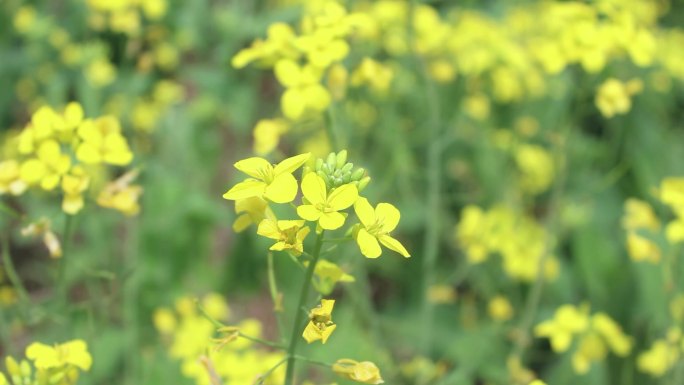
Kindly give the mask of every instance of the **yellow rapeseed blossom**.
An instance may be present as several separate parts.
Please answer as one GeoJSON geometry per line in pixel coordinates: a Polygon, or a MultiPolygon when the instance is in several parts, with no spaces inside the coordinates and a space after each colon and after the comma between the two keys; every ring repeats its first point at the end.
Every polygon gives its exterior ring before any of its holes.
{"type": "Polygon", "coordinates": [[[373,362],[367,361],[360,362],[349,359],[339,359],[334,363],[332,368],[335,373],[344,378],[357,382],[368,384],[380,384],[384,383],[378,368],[373,362]]]}
{"type": "Polygon", "coordinates": [[[112,83],[116,77],[116,68],[105,58],[100,58],[91,62],[88,66],[85,73],[86,74],[86,78],[90,84],[97,88],[106,86],[112,83]]]}
{"type": "Polygon", "coordinates": [[[534,334],[539,337],[549,337],[552,349],[558,353],[568,351],[572,342],[573,335],[578,334],[586,330],[589,326],[589,309],[585,306],[578,308],[572,305],[563,305],[557,309],[553,319],[545,321],[537,325],[534,330],[534,334]]]}
{"type": "Polygon", "coordinates": [[[289,125],[284,119],[261,119],[256,125],[253,131],[254,140],[253,151],[259,155],[265,155],[271,153],[278,145],[281,136],[289,130],[289,125]]]}
{"type": "Polygon", "coordinates": [[[552,156],[547,150],[540,146],[528,144],[523,144],[516,147],[514,151],[514,157],[521,176],[521,188],[525,191],[532,194],[538,194],[547,190],[553,181],[554,175],[554,161],[552,156]]]}
{"type": "Polygon", "coordinates": [[[27,183],[20,178],[20,165],[18,161],[14,159],[8,159],[0,162],[0,195],[8,194],[15,195],[21,195],[28,187],[27,183]]]}
{"type": "Polygon", "coordinates": [[[115,180],[107,184],[103,190],[98,195],[96,202],[102,207],[114,209],[126,215],[131,216],[138,215],[140,208],[138,201],[143,192],[143,187],[131,184],[138,175],[137,169],[126,173],[115,180]]]}
{"type": "Polygon", "coordinates": [[[286,250],[295,255],[301,255],[303,251],[303,242],[310,231],[310,227],[305,226],[305,220],[286,220],[264,219],[259,224],[257,234],[277,241],[269,250],[280,251],[286,250]]]}
{"type": "Polygon", "coordinates": [[[311,65],[306,65],[302,67],[293,61],[288,59],[283,59],[278,62],[274,69],[277,79],[286,89],[281,98],[281,108],[284,115],[288,118],[295,120],[299,119],[308,111],[313,111],[322,112],[328,107],[331,101],[330,93],[320,83],[322,76],[322,72],[317,68],[311,65]]]}
{"type": "Polygon", "coordinates": [[[82,340],[73,340],[62,344],[51,346],[36,342],[28,346],[26,350],[26,354],[27,358],[33,361],[36,369],[46,369],[59,368],[72,365],[85,371],[89,370],[92,364],[92,358],[88,351],[86,342],[82,340]]]}
{"type": "Polygon", "coordinates": [[[74,166],[71,171],[62,178],[62,189],[64,193],[64,196],[62,204],[62,209],[65,213],[73,215],[79,212],[84,206],[83,192],[87,190],[91,179],[89,177],[81,166],[74,166]]]}
{"type": "Polygon", "coordinates": [[[275,218],[275,216],[265,200],[259,197],[248,197],[250,198],[238,199],[235,203],[235,210],[238,215],[232,226],[234,231],[241,232],[253,224],[257,225],[266,218],[275,218]]]}
{"type": "Polygon", "coordinates": [[[55,140],[46,140],[41,143],[37,150],[35,158],[31,158],[23,162],[20,168],[20,178],[29,185],[38,184],[45,190],[51,190],[58,186],[63,175],[68,171],[71,166],[71,160],[68,154],[63,153],[59,143],[55,140]]]}
{"type": "Polygon", "coordinates": [[[121,132],[121,127],[118,120],[112,116],[106,116],[92,120],[88,120],[79,126],[78,131],[78,136],[82,141],[79,145],[76,152],[77,159],[86,164],[95,164],[104,163],[115,165],[123,166],[128,164],[132,161],[133,155],[129,148],[127,141],[121,132]]]}
{"type": "Polygon", "coordinates": [[[346,272],[336,264],[324,259],[320,259],[315,267],[314,274],[316,278],[314,282],[315,287],[320,293],[325,295],[330,294],[338,282],[354,282],[355,278],[346,272]]]}
{"type": "Polygon", "coordinates": [[[498,295],[491,299],[488,303],[487,310],[489,315],[493,320],[500,321],[506,321],[510,320],[513,316],[514,312],[512,305],[506,297],[498,295]]]}
{"type": "Polygon", "coordinates": [[[306,162],[309,158],[311,154],[307,153],[286,159],[274,166],[263,158],[253,157],[236,162],[234,166],[239,170],[252,177],[234,186],[223,195],[223,199],[234,200],[244,199],[252,197],[263,197],[276,203],[287,203],[293,201],[297,193],[298,188],[297,183],[292,173],[306,162]]]}
{"type": "Polygon", "coordinates": [[[360,197],[354,204],[354,209],[358,217],[361,222],[361,226],[356,234],[356,240],[363,255],[369,258],[376,258],[380,256],[382,252],[380,244],[400,254],[405,257],[411,257],[408,252],[399,241],[388,234],[395,229],[399,222],[400,218],[400,213],[398,209],[389,203],[379,203],[374,210],[366,198],[360,197]]]}
{"type": "Polygon", "coordinates": [[[302,335],[307,342],[310,343],[320,340],[324,345],[332,333],[336,329],[337,325],[333,323],[331,313],[332,313],[335,301],[331,300],[322,299],[320,305],[312,309],[309,314],[309,321],[302,335]]]}
{"type": "Polygon", "coordinates": [[[624,83],[614,78],[611,78],[602,83],[598,90],[595,102],[602,115],[607,118],[611,118],[616,115],[625,114],[630,111],[632,104],[631,97],[635,94],[641,91],[643,87],[641,81],[637,79],[624,83]]]}
{"type": "Polygon", "coordinates": [[[676,365],[682,353],[680,347],[676,344],[664,339],[659,339],[654,341],[649,349],[639,354],[637,358],[637,368],[641,371],[655,377],[662,377],[676,365]]]}
{"type": "Polygon", "coordinates": [[[297,214],[302,218],[308,221],[316,222],[317,221],[321,228],[327,230],[334,230],[341,227],[344,223],[346,217],[339,211],[347,208],[354,204],[358,198],[358,191],[356,186],[352,184],[346,184],[339,187],[329,193],[325,182],[321,177],[314,173],[308,173],[303,179],[301,184],[302,192],[306,200],[305,203],[297,207],[297,214]]]}

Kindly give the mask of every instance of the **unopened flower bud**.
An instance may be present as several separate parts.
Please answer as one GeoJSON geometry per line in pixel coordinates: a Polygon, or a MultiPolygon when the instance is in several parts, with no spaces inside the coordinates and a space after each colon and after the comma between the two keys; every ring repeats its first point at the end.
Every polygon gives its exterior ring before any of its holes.
{"type": "Polygon", "coordinates": [[[342,167],[346,164],[347,158],[347,151],[345,150],[343,150],[339,152],[336,157],[336,168],[339,169],[344,168],[342,167]]]}
{"type": "Polygon", "coordinates": [[[328,156],[326,162],[331,172],[334,169],[336,165],[336,154],[333,152],[331,152],[328,156]]]}
{"type": "Polygon", "coordinates": [[[320,171],[322,169],[323,163],[323,159],[319,158],[317,160],[316,158],[315,169],[316,171],[320,171]]]}
{"type": "Polygon", "coordinates": [[[364,190],[370,182],[371,178],[368,176],[367,176],[363,178],[358,182],[358,190],[359,192],[364,190]]]}
{"type": "Polygon", "coordinates": [[[359,168],[353,172],[351,176],[351,180],[356,181],[358,181],[362,179],[363,178],[365,173],[365,169],[363,168],[359,168]]]}

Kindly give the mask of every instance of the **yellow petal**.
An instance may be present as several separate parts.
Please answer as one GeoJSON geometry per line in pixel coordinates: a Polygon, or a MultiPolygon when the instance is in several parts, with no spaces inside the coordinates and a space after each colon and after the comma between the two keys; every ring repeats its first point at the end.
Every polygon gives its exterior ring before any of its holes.
{"type": "Polygon", "coordinates": [[[344,224],[345,220],[345,216],[338,212],[330,212],[326,213],[322,213],[319,219],[319,223],[322,228],[328,230],[334,230],[340,228],[344,224]]]}
{"type": "Polygon", "coordinates": [[[315,205],[321,203],[325,203],[327,196],[327,191],[325,181],[315,173],[311,172],[304,176],[301,185],[302,192],[304,196],[311,204],[315,205]]]}
{"type": "Polygon", "coordinates": [[[297,207],[297,214],[302,218],[308,221],[313,221],[311,222],[317,221],[320,217],[322,213],[318,210],[312,205],[301,205],[297,207]]]}
{"type": "Polygon", "coordinates": [[[279,175],[283,173],[291,173],[306,163],[306,162],[310,157],[312,153],[307,153],[288,158],[282,161],[277,165],[275,166],[274,171],[274,175],[279,175]]]}
{"type": "Polygon", "coordinates": [[[24,181],[30,184],[36,183],[42,179],[47,171],[46,165],[37,159],[29,159],[22,164],[20,168],[20,178],[24,181]]]}
{"type": "Polygon", "coordinates": [[[62,345],[63,349],[68,352],[68,356],[66,359],[67,362],[80,368],[85,371],[89,370],[92,364],[92,358],[88,352],[86,343],[82,340],[74,340],[66,343],[62,345]]]}
{"type": "Polygon", "coordinates": [[[83,142],[77,149],[76,155],[77,159],[86,164],[96,164],[102,162],[102,156],[96,147],[88,142],[83,142]]]}
{"type": "Polygon", "coordinates": [[[264,196],[268,199],[276,203],[288,203],[293,201],[297,193],[298,187],[296,180],[292,174],[284,173],[276,176],[272,182],[266,186],[264,196]]]}
{"type": "Polygon", "coordinates": [[[300,83],[301,75],[301,70],[299,66],[292,60],[288,59],[282,59],[277,62],[274,67],[274,72],[277,79],[283,86],[288,87],[296,86],[300,83]]]}
{"type": "Polygon", "coordinates": [[[356,186],[351,184],[346,184],[335,189],[329,196],[327,201],[331,208],[337,211],[345,209],[349,207],[355,203],[358,198],[358,190],[356,186]]]}
{"type": "Polygon", "coordinates": [[[281,241],[279,241],[270,247],[269,250],[276,251],[280,251],[284,250],[289,247],[288,246],[285,242],[281,241]]]}
{"type": "Polygon", "coordinates": [[[233,223],[232,227],[235,232],[241,232],[248,228],[252,223],[251,217],[247,214],[243,214],[239,216],[238,216],[234,222],[233,223]]]}
{"type": "Polygon", "coordinates": [[[303,337],[307,342],[307,343],[311,343],[321,339],[321,335],[319,332],[318,328],[311,322],[309,322],[306,327],[302,335],[303,337]]]}
{"type": "Polygon", "coordinates": [[[400,213],[398,209],[394,206],[388,203],[381,203],[377,205],[375,213],[378,221],[383,224],[382,229],[385,232],[390,232],[395,229],[399,222],[400,218],[400,213]]]}
{"type": "Polygon", "coordinates": [[[243,199],[257,196],[259,197],[263,195],[266,187],[266,183],[256,180],[252,179],[248,179],[244,181],[237,184],[224,194],[223,197],[225,199],[232,200],[243,199]]]}
{"type": "Polygon", "coordinates": [[[398,253],[407,258],[411,256],[408,252],[399,241],[395,239],[388,235],[382,235],[378,238],[380,242],[386,247],[398,253]]]}
{"type": "Polygon", "coordinates": [[[335,329],[336,329],[337,325],[333,325],[326,327],[321,333],[321,341],[324,345],[325,344],[332,333],[335,329]]]}
{"type": "Polygon", "coordinates": [[[34,361],[34,366],[39,369],[47,369],[61,365],[58,354],[55,348],[49,346],[41,343],[36,342],[28,346],[26,350],[26,357],[29,359],[34,361]]]}
{"type": "Polygon", "coordinates": [[[284,115],[288,118],[293,120],[297,120],[303,115],[306,108],[305,99],[305,95],[299,90],[295,88],[290,88],[284,92],[281,98],[281,108],[284,115]]]}
{"type": "Polygon", "coordinates": [[[49,164],[57,160],[61,154],[60,146],[57,141],[53,140],[47,140],[41,144],[37,152],[37,157],[42,161],[49,164]]]}
{"type": "Polygon", "coordinates": [[[307,106],[318,111],[325,111],[331,103],[331,98],[330,94],[323,86],[319,84],[315,84],[304,89],[303,96],[307,106]]]}
{"type": "Polygon", "coordinates": [[[334,307],[335,301],[336,300],[332,300],[322,299],[321,301],[321,305],[320,310],[321,314],[326,314],[328,315],[332,313],[334,307]]]}
{"type": "Polygon", "coordinates": [[[83,208],[84,204],[84,200],[81,194],[76,194],[72,195],[67,194],[64,197],[62,204],[62,209],[65,213],[73,215],[79,212],[83,208]]]}
{"type": "Polygon", "coordinates": [[[357,235],[356,241],[359,246],[361,251],[363,255],[369,258],[377,258],[381,255],[382,251],[379,244],[377,239],[366,231],[365,229],[360,229],[357,235]]]}
{"type": "Polygon", "coordinates": [[[357,199],[354,205],[354,209],[357,216],[363,225],[367,228],[375,224],[376,220],[375,215],[375,211],[366,198],[361,197],[357,199]]]}
{"type": "Polygon", "coordinates": [[[271,176],[273,172],[273,168],[271,164],[266,160],[262,158],[256,157],[252,157],[236,162],[234,165],[235,168],[256,179],[265,180],[267,176],[271,176]]]}
{"type": "Polygon", "coordinates": [[[265,237],[278,240],[280,237],[280,231],[277,224],[274,220],[265,219],[260,222],[258,227],[257,234],[265,237]]]}

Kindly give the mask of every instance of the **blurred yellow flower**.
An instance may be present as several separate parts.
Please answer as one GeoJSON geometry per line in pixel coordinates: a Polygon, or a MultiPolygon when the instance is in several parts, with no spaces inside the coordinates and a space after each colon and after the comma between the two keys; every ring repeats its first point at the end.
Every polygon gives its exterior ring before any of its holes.
{"type": "Polygon", "coordinates": [[[322,73],[319,69],[311,65],[299,66],[295,61],[288,59],[282,59],[276,63],[274,70],[277,79],[286,89],[281,98],[281,108],[284,115],[289,119],[296,120],[300,118],[308,111],[322,112],[328,107],[331,101],[331,96],[327,89],[320,84],[322,73]]]}
{"type": "Polygon", "coordinates": [[[320,305],[312,309],[309,314],[309,318],[310,320],[303,333],[304,339],[309,343],[310,343],[320,340],[324,345],[337,326],[337,325],[333,323],[331,313],[332,313],[335,301],[331,300],[322,299],[320,305]]]}
{"type": "Polygon", "coordinates": [[[634,94],[640,92],[643,87],[641,80],[637,79],[624,83],[614,78],[610,78],[601,84],[597,92],[595,103],[603,116],[607,118],[611,118],[616,115],[625,114],[630,111],[632,105],[631,98],[634,94]]]}
{"type": "Polygon", "coordinates": [[[71,169],[71,171],[62,178],[62,188],[64,195],[62,206],[62,209],[65,213],[73,215],[79,212],[84,206],[83,192],[88,188],[90,181],[89,177],[81,166],[76,166],[71,169]]]}
{"type": "Polygon", "coordinates": [[[41,218],[41,219],[28,225],[21,230],[21,234],[24,236],[32,236],[30,237],[42,236],[44,245],[48,249],[49,253],[52,258],[58,258],[62,256],[62,251],[61,244],[57,236],[51,229],[51,222],[46,218],[41,218]]]}
{"type": "Polygon", "coordinates": [[[121,127],[118,120],[112,116],[105,116],[92,120],[85,120],[79,127],[77,132],[79,137],[82,141],[78,146],[76,153],[77,159],[86,164],[93,164],[106,163],[114,165],[123,166],[128,164],[133,160],[133,155],[129,148],[127,141],[121,132],[121,127]]]}
{"type": "Polygon", "coordinates": [[[539,337],[549,337],[552,349],[557,353],[567,351],[571,346],[573,334],[578,334],[586,330],[589,326],[588,307],[585,306],[578,308],[572,305],[563,305],[556,310],[554,319],[545,321],[537,325],[534,329],[534,334],[539,337]]]}
{"type": "Polygon", "coordinates": [[[321,228],[327,230],[334,230],[341,227],[345,221],[345,216],[339,211],[347,208],[354,204],[358,197],[358,191],[356,186],[352,184],[345,184],[335,189],[329,194],[324,180],[319,176],[312,172],[304,176],[301,184],[302,192],[307,202],[297,207],[297,214],[305,220],[314,222],[317,221],[321,228]]]}
{"type": "Polygon", "coordinates": [[[20,178],[20,166],[18,161],[13,159],[8,159],[0,162],[0,195],[8,194],[15,195],[21,195],[26,190],[28,186],[26,182],[20,178]]]}
{"type": "Polygon", "coordinates": [[[92,364],[92,358],[88,350],[86,342],[82,340],[74,340],[53,346],[49,346],[44,344],[35,342],[28,346],[26,350],[26,357],[34,362],[36,368],[40,369],[63,368],[61,367],[72,365],[86,371],[89,370],[92,364]]]}
{"type": "Polygon", "coordinates": [[[36,158],[31,158],[23,162],[20,168],[20,176],[22,180],[28,184],[40,184],[41,188],[47,190],[51,190],[58,186],[62,177],[69,169],[71,165],[71,160],[68,154],[63,153],[59,144],[56,140],[46,140],[41,143],[36,153],[36,158]]]}
{"type": "Polygon", "coordinates": [[[223,195],[223,199],[236,200],[254,197],[263,197],[276,203],[287,203],[293,201],[297,193],[297,183],[292,173],[306,162],[309,158],[311,154],[307,153],[291,157],[286,159],[274,166],[265,159],[256,157],[249,158],[236,162],[234,167],[252,177],[234,186],[223,195]]]}
{"type": "Polygon", "coordinates": [[[514,310],[511,304],[507,298],[501,295],[498,295],[489,300],[487,308],[489,316],[494,320],[499,321],[505,321],[510,320],[513,316],[514,310]]]}
{"type": "Polygon", "coordinates": [[[91,85],[98,88],[106,86],[112,83],[116,77],[116,68],[105,58],[100,58],[93,61],[87,66],[85,74],[86,78],[91,85]]]}
{"type": "Polygon", "coordinates": [[[389,203],[379,203],[374,210],[366,198],[357,198],[354,208],[357,215],[362,225],[356,235],[356,241],[360,248],[363,255],[369,258],[378,258],[382,253],[380,244],[400,254],[405,257],[411,257],[408,252],[399,241],[388,234],[395,229],[399,222],[400,218],[400,213],[398,209],[389,203]]]}
{"type": "Polygon", "coordinates": [[[242,232],[248,227],[253,224],[258,224],[266,218],[275,218],[275,216],[265,200],[259,197],[252,197],[248,198],[235,200],[235,211],[238,216],[233,223],[232,227],[235,232],[242,232]]]}
{"type": "Polygon", "coordinates": [[[357,382],[368,384],[380,384],[384,383],[378,368],[373,362],[367,361],[360,362],[349,359],[339,359],[332,366],[333,371],[340,376],[351,380],[357,382]]]}
{"type": "MultiPolygon", "coordinates": [[[[354,282],[355,278],[346,272],[336,264],[324,259],[320,259],[316,265],[314,272],[314,274],[317,279],[314,283],[317,290],[324,295],[330,294],[338,282],[354,282]]],[[[308,266],[308,261],[304,264],[308,266]]]]}
{"type": "Polygon", "coordinates": [[[109,183],[98,195],[96,203],[102,207],[114,209],[121,212],[126,215],[131,216],[136,215],[140,212],[140,207],[138,202],[140,197],[143,193],[143,188],[138,185],[133,185],[132,183],[138,175],[138,170],[133,170],[124,174],[117,179],[109,183]]]}

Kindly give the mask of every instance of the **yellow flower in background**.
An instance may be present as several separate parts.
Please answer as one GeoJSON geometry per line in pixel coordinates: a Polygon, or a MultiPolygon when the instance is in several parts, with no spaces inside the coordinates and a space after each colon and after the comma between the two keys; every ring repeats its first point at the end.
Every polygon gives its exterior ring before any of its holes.
{"type": "Polygon", "coordinates": [[[14,15],[13,20],[13,25],[16,31],[22,34],[29,32],[36,22],[37,17],[35,8],[31,6],[26,5],[19,8],[14,15]]]}
{"type": "Polygon", "coordinates": [[[81,166],[75,166],[70,172],[63,177],[62,182],[62,188],[64,195],[62,206],[62,209],[65,213],[73,215],[79,212],[84,206],[83,192],[88,188],[90,181],[89,177],[81,166]]]}
{"type": "Polygon", "coordinates": [[[637,368],[641,371],[655,377],[662,377],[676,365],[681,355],[680,347],[664,339],[659,339],[654,342],[648,350],[639,354],[637,358],[637,368]]]}
{"type": "Polygon", "coordinates": [[[554,174],[555,170],[553,157],[547,150],[540,146],[528,144],[522,144],[515,148],[514,157],[521,176],[520,184],[523,190],[532,194],[538,194],[547,190],[550,186],[554,178],[554,174]]]}
{"type": "Polygon", "coordinates": [[[234,232],[241,232],[253,224],[258,224],[266,218],[275,218],[275,216],[265,200],[259,197],[252,197],[248,198],[235,200],[235,208],[236,214],[239,214],[232,225],[234,232]]]}
{"type": "Polygon", "coordinates": [[[633,95],[639,93],[643,87],[642,83],[639,79],[635,79],[628,82],[624,83],[614,78],[610,78],[600,85],[596,97],[595,102],[602,115],[607,118],[611,118],[616,115],[625,114],[630,111],[632,105],[631,98],[633,95]]]}
{"type": "MultiPolygon", "coordinates": [[[[330,294],[338,282],[354,282],[355,278],[349,274],[346,273],[341,267],[334,263],[324,259],[320,259],[316,265],[314,272],[315,277],[317,278],[314,282],[315,287],[320,293],[325,295],[330,294]]],[[[309,262],[304,262],[307,267],[309,262]]]]}
{"type": "Polygon", "coordinates": [[[39,369],[44,369],[61,368],[65,366],[72,365],[85,371],[89,370],[92,364],[92,358],[88,350],[86,342],[82,340],[74,340],[53,346],[49,346],[41,343],[34,343],[28,346],[26,350],[26,357],[34,362],[35,367],[39,369]]]}
{"type": "Polygon", "coordinates": [[[553,319],[545,321],[537,325],[534,329],[534,334],[538,337],[549,337],[552,349],[558,353],[566,351],[569,349],[572,342],[572,338],[574,334],[578,334],[586,330],[589,326],[589,309],[585,306],[578,308],[572,305],[561,305],[556,311],[553,319]]]}
{"type": "Polygon", "coordinates": [[[331,300],[322,299],[320,305],[312,309],[309,314],[309,321],[302,335],[307,342],[310,343],[320,340],[324,345],[337,326],[333,323],[331,313],[332,313],[335,301],[331,300]]]}
{"type": "Polygon", "coordinates": [[[662,180],[659,190],[659,199],[664,203],[670,206],[674,211],[681,212],[684,208],[684,177],[669,177],[662,180]]]}
{"type": "Polygon", "coordinates": [[[244,199],[252,197],[262,197],[267,199],[276,203],[287,203],[293,201],[297,193],[298,188],[297,183],[292,173],[307,162],[311,154],[307,153],[291,157],[286,159],[274,166],[265,159],[256,157],[249,158],[239,161],[234,164],[235,168],[243,172],[251,177],[244,181],[239,183],[233,187],[223,195],[223,199],[234,200],[244,199]]]}
{"type": "Polygon", "coordinates": [[[129,148],[127,141],[121,132],[121,127],[118,120],[112,116],[105,116],[92,120],[88,120],[82,123],[78,129],[78,135],[82,141],[79,145],[76,151],[77,159],[86,164],[95,164],[104,163],[121,166],[127,165],[133,160],[133,155],[129,148]]]}
{"type": "Polygon", "coordinates": [[[332,369],[335,373],[344,378],[354,381],[367,384],[380,384],[384,383],[378,368],[373,362],[367,361],[360,362],[349,359],[339,359],[333,364],[332,369]]]}
{"type": "Polygon", "coordinates": [[[487,308],[489,316],[494,320],[499,321],[507,321],[512,318],[514,314],[514,310],[509,300],[505,297],[501,295],[498,295],[489,300],[487,308]]]}
{"type": "Polygon", "coordinates": [[[622,218],[622,226],[627,230],[647,229],[653,231],[658,231],[660,227],[660,223],[651,206],[648,202],[633,198],[630,198],[625,201],[624,208],[624,214],[622,218]]]}
{"type": "Polygon", "coordinates": [[[305,226],[305,220],[286,220],[264,219],[259,224],[257,234],[278,241],[270,247],[270,250],[279,251],[285,250],[290,251],[295,255],[300,255],[303,251],[303,242],[310,231],[310,227],[305,226]]]}
{"type": "Polygon", "coordinates": [[[347,70],[343,65],[338,63],[330,67],[327,74],[327,85],[333,100],[338,101],[343,100],[346,96],[349,74],[347,70]]]}
{"type": "Polygon", "coordinates": [[[351,207],[358,198],[358,191],[356,186],[352,184],[345,184],[335,189],[329,194],[324,180],[319,176],[312,172],[304,176],[301,184],[302,192],[307,202],[297,207],[297,214],[302,218],[308,221],[316,222],[317,221],[321,228],[327,230],[334,230],[339,228],[345,223],[345,216],[338,211],[351,207]]]}
{"type": "Polygon", "coordinates": [[[393,70],[388,66],[367,57],[362,60],[360,65],[353,71],[350,80],[350,84],[355,87],[366,85],[370,87],[374,91],[380,93],[384,93],[388,91],[394,76],[393,70]]]}
{"type": "Polygon", "coordinates": [[[399,222],[400,218],[400,213],[398,209],[389,203],[379,203],[374,210],[366,198],[360,197],[354,205],[354,209],[362,225],[356,235],[356,241],[360,248],[363,255],[369,258],[376,258],[380,256],[382,252],[380,244],[400,254],[405,257],[411,257],[408,252],[399,241],[388,234],[395,229],[399,222]]]}
{"type": "Polygon", "coordinates": [[[455,303],[458,296],[456,289],[452,285],[440,284],[430,286],[427,293],[428,299],[431,303],[438,304],[451,304],[455,303]]]}
{"type": "Polygon", "coordinates": [[[71,166],[71,160],[69,155],[63,153],[58,142],[54,140],[46,140],[40,144],[36,153],[36,158],[31,158],[23,162],[20,169],[20,176],[22,180],[28,184],[39,184],[45,190],[51,190],[58,186],[63,175],[68,171],[71,166]]]}
{"type": "Polygon", "coordinates": [[[322,112],[330,105],[331,99],[330,93],[320,82],[322,75],[322,71],[311,65],[299,66],[295,61],[287,59],[281,59],[274,67],[275,75],[278,80],[286,89],[281,98],[281,108],[284,115],[289,119],[296,120],[300,118],[308,111],[322,112]]]}
{"type": "Polygon", "coordinates": [[[26,190],[28,186],[26,182],[20,178],[20,165],[18,161],[13,159],[11,159],[0,162],[0,195],[9,194],[17,196],[22,194],[26,190]]]}
{"type": "Polygon", "coordinates": [[[91,62],[86,69],[85,74],[88,81],[92,86],[98,88],[106,86],[112,83],[116,77],[116,68],[105,58],[100,58],[91,62]]]}
{"type": "Polygon", "coordinates": [[[126,215],[131,216],[138,215],[140,208],[138,201],[143,192],[142,186],[132,184],[139,174],[138,170],[133,170],[124,174],[117,179],[109,183],[99,194],[97,198],[97,204],[102,207],[114,209],[126,215]]]}
{"type": "Polygon", "coordinates": [[[41,218],[41,219],[28,225],[21,230],[22,236],[42,236],[44,245],[48,249],[49,253],[52,258],[58,258],[62,256],[62,249],[61,244],[57,236],[51,229],[51,222],[46,218],[41,218]]]}
{"type": "Polygon", "coordinates": [[[631,259],[638,262],[641,261],[647,261],[653,263],[658,263],[661,258],[661,251],[656,243],[634,231],[629,231],[627,234],[627,250],[631,259]]]}
{"type": "Polygon", "coordinates": [[[281,136],[289,131],[289,124],[283,119],[261,119],[256,125],[253,131],[254,142],[253,146],[254,152],[260,155],[265,155],[271,153],[278,146],[281,136]]]}

